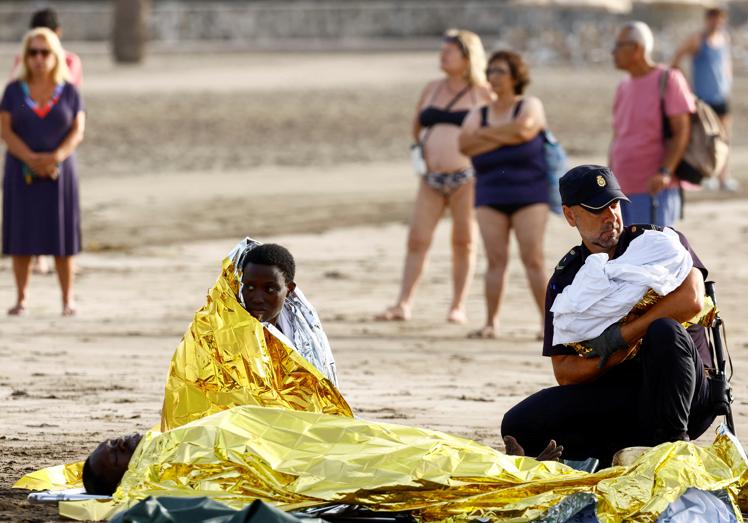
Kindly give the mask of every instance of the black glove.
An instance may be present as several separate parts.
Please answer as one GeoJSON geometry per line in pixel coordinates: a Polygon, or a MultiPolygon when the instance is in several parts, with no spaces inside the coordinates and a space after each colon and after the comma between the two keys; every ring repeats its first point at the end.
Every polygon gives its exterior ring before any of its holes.
{"type": "Polygon", "coordinates": [[[608,358],[618,351],[628,347],[628,343],[623,338],[621,334],[621,327],[619,323],[614,323],[605,329],[598,337],[582,342],[586,346],[592,350],[584,355],[587,358],[599,356],[601,358],[597,368],[603,368],[607,362],[608,358]]]}

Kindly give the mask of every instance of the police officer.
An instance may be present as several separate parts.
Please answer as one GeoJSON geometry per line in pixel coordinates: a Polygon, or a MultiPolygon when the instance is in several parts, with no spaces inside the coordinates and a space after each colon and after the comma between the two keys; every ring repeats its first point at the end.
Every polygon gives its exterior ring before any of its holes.
{"type": "Polygon", "coordinates": [[[707,271],[682,234],[678,233],[681,242],[693,257],[693,269],[680,286],[655,304],[642,316],[624,325],[616,323],[607,328],[600,336],[585,343],[593,349],[587,358],[579,356],[573,349],[562,344],[553,345],[553,314],[550,309],[556,297],[574,278],[590,253],[605,253],[612,259],[622,255],[633,239],[648,229],[663,230],[654,225],[633,225],[623,228],[620,203],[627,200],[613,174],[608,168],[595,165],[582,165],[572,169],[560,179],[560,188],[564,215],[569,225],[577,229],[583,242],[562,257],[549,283],[546,294],[543,356],[551,357],[555,378],[560,385],[539,391],[512,408],[503,418],[501,430],[504,436],[513,436],[530,456],[542,451],[550,438],[563,446],[565,459],[598,458],[604,467],[609,464],[615,452],[625,447],[650,445],[699,437],[716,418],[709,404],[708,384],[703,366],[712,366],[711,355],[704,328],[697,326],[686,329],[680,323],[692,318],[701,311],[705,292],[704,283],[707,271]],[[624,362],[629,346],[643,337],[643,343],[636,357],[624,362]]]}

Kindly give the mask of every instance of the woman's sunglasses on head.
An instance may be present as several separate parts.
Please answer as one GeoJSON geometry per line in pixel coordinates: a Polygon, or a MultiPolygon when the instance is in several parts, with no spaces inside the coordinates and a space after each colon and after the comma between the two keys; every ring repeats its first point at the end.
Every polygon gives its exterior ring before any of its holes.
{"type": "Polygon", "coordinates": [[[465,58],[469,57],[469,52],[467,47],[461,39],[457,36],[448,36],[444,37],[444,41],[456,45],[462,53],[465,58]]]}

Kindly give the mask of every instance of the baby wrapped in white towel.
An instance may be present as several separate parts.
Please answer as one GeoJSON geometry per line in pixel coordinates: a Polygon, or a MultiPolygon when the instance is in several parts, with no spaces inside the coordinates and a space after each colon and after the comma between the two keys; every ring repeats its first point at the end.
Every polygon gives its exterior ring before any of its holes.
{"type": "Polygon", "coordinates": [[[680,242],[678,233],[666,227],[663,231],[648,230],[631,242],[627,250],[615,260],[609,260],[607,253],[590,254],[572,282],[556,298],[552,306],[554,331],[553,344],[564,344],[580,342],[597,337],[610,325],[622,319],[642,298],[649,288],[662,296],[669,294],[685,280],[693,266],[692,257],[680,242]]]}

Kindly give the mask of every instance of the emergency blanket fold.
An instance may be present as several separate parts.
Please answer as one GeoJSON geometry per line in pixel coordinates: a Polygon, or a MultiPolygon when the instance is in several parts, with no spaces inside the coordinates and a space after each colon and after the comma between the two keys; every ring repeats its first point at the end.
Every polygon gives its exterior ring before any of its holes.
{"type": "Polygon", "coordinates": [[[165,387],[160,430],[167,430],[217,412],[239,405],[256,405],[347,416],[352,416],[351,409],[336,387],[298,352],[275,337],[244,309],[238,301],[239,281],[233,264],[229,258],[223,261],[221,276],[208,294],[206,304],[197,311],[172,358],[165,387]]]}
{"type": "Polygon", "coordinates": [[[204,496],[238,509],[258,498],[286,510],[335,503],[359,504],[375,510],[392,511],[411,510],[420,521],[441,521],[482,517],[494,521],[534,521],[573,494],[593,495],[597,504],[596,513],[601,522],[653,521],[690,487],[707,491],[726,490],[733,504],[738,488],[745,483],[748,461],[741,447],[729,433],[721,433],[709,448],[685,442],[667,443],[650,450],[629,467],[612,467],[593,474],[577,471],[562,464],[507,455],[473,441],[430,430],[321,414],[243,405],[162,433],[152,431],[143,438],[113,499],[121,509],[149,496],[204,496]]]}
{"type": "Polygon", "coordinates": [[[599,253],[589,255],[571,283],[556,298],[552,306],[554,330],[553,344],[569,344],[596,338],[610,325],[622,319],[644,296],[649,289],[663,297],[679,287],[689,274],[693,266],[692,257],[679,241],[678,235],[673,229],[666,228],[662,231],[648,230],[633,240],[626,251],[619,257],[609,261],[607,253],[599,253]]]}

